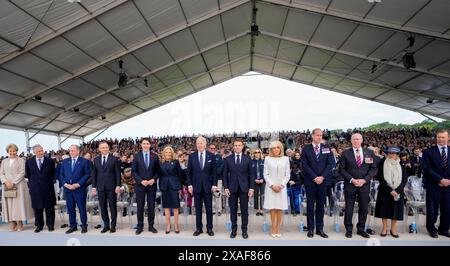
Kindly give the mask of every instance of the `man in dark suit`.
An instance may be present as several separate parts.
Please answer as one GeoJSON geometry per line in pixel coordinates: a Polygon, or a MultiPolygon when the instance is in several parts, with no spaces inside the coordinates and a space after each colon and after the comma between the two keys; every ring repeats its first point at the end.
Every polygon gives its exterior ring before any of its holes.
{"type": "Polygon", "coordinates": [[[370,236],[365,230],[365,225],[367,217],[368,207],[369,202],[370,182],[373,177],[377,174],[377,160],[373,151],[369,149],[362,148],[363,136],[358,133],[354,133],[351,137],[352,148],[343,151],[339,163],[339,170],[341,175],[344,179],[345,214],[344,221],[344,225],[346,229],[346,237],[351,239],[353,226],[352,221],[354,206],[356,198],[358,196],[358,213],[357,234],[365,238],[369,238],[370,236]]]}
{"type": "Polygon", "coordinates": [[[79,156],[80,154],[79,147],[75,145],[71,145],[69,148],[70,158],[66,159],[62,162],[61,171],[59,180],[63,183],[66,200],[67,208],[69,215],[70,228],[66,231],[67,235],[77,230],[75,204],[78,208],[80,214],[82,233],[87,233],[87,223],[86,200],[87,195],[85,186],[90,174],[90,165],[89,161],[79,156]]]}
{"type": "Polygon", "coordinates": [[[252,174],[252,164],[250,156],[242,153],[244,145],[243,141],[239,139],[235,140],[233,145],[234,149],[234,153],[230,156],[229,156],[224,160],[223,177],[225,191],[225,195],[229,198],[230,214],[232,225],[232,231],[229,238],[235,238],[237,233],[237,223],[238,199],[240,202],[242,225],[241,224],[242,232],[242,237],[247,240],[248,234],[247,228],[248,224],[248,205],[249,197],[252,197],[254,190],[254,180],[255,178],[252,174]]]}
{"type": "Polygon", "coordinates": [[[426,227],[428,232],[431,237],[436,238],[440,235],[450,237],[449,229],[450,221],[450,172],[449,145],[448,147],[449,135],[448,130],[438,130],[436,138],[437,142],[437,145],[424,151],[422,161],[423,176],[426,192],[426,227]],[[437,222],[438,212],[440,212],[440,223],[438,228],[436,230],[435,223],[437,222]]]}
{"type": "Polygon", "coordinates": [[[43,213],[45,208],[46,222],[49,231],[54,231],[55,213],[56,197],[53,183],[55,172],[55,163],[50,157],[44,157],[44,152],[41,145],[38,144],[33,146],[34,156],[26,161],[25,170],[25,175],[28,179],[28,183],[32,205],[35,215],[35,222],[36,228],[34,232],[37,233],[43,230],[44,224],[44,220],[43,213]]]}
{"type": "Polygon", "coordinates": [[[157,176],[159,164],[158,155],[150,151],[150,140],[147,138],[143,138],[141,142],[142,151],[135,154],[132,165],[132,173],[136,181],[135,190],[137,205],[137,218],[138,222],[137,226],[136,235],[143,233],[143,225],[144,213],[145,199],[147,199],[147,215],[149,226],[149,231],[153,233],[158,233],[154,226],[155,210],[154,212],[157,187],[157,176]]]}
{"type": "Polygon", "coordinates": [[[93,194],[98,193],[101,215],[105,227],[102,229],[101,233],[105,233],[109,230],[112,234],[116,231],[117,215],[117,194],[120,193],[121,179],[120,163],[118,159],[109,153],[109,145],[106,141],[99,142],[99,150],[101,154],[95,158],[93,163],[94,167],[92,190],[93,194]],[[111,213],[111,224],[109,218],[107,206],[109,202],[109,209],[111,213]]]}
{"type": "Polygon", "coordinates": [[[323,140],[322,138],[323,134],[321,129],[317,128],[312,131],[312,144],[306,145],[303,149],[301,163],[304,173],[304,182],[306,191],[307,203],[307,223],[308,231],[307,236],[311,238],[314,236],[314,229],[316,226],[316,233],[322,237],[327,239],[328,235],[323,230],[324,206],[325,206],[328,183],[331,177],[332,170],[334,166],[334,158],[329,146],[322,144],[323,140]],[[314,211],[314,203],[316,207],[314,211]]]}
{"type": "Polygon", "coordinates": [[[209,236],[214,236],[213,227],[212,204],[212,193],[216,191],[218,181],[215,156],[210,152],[205,150],[206,148],[206,139],[201,136],[197,138],[196,143],[197,151],[189,155],[187,171],[187,181],[189,193],[194,195],[194,201],[196,216],[196,230],[192,235],[197,236],[203,233],[202,214],[203,202],[205,205],[207,220],[207,232],[209,236]]]}

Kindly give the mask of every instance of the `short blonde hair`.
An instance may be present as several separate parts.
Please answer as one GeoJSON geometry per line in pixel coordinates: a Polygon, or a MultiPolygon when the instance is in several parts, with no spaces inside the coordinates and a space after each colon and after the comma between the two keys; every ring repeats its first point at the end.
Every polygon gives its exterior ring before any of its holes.
{"type": "Polygon", "coordinates": [[[165,158],[165,154],[166,150],[170,150],[172,155],[172,159],[170,160],[174,160],[176,159],[176,155],[172,147],[170,146],[166,146],[163,150],[161,154],[161,160],[162,162],[166,162],[167,160],[165,158]]]}
{"type": "Polygon", "coordinates": [[[6,147],[6,151],[8,154],[9,149],[13,148],[14,150],[15,148],[16,152],[19,150],[17,145],[12,143],[10,145],[9,143],[6,147]]]}
{"type": "Polygon", "coordinates": [[[269,157],[283,157],[284,155],[284,148],[283,144],[279,141],[277,140],[273,141],[272,141],[269,146],[269,157]],[[280,154],[279,156],[275,156],[273,152],[273,150],[275,147],[279,147],[280,149],[280,154]]]}

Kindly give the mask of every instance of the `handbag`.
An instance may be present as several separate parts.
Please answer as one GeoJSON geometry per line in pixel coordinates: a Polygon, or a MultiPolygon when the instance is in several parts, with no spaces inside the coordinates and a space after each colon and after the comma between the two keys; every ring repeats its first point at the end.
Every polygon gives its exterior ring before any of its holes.
{"type": "Polygon", "coordinates": [[[17,197],[17,189],[15,185],[10,189],[6,188],[6,187],[5,185],[3,194],[5,198],[13,198],[17,197]]]}

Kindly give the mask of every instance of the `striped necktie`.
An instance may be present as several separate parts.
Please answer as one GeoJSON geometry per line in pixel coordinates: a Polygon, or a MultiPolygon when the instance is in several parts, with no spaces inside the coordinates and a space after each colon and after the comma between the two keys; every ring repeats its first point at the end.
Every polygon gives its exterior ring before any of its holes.
{"type": "Polygon", "coordinates": [[[360,168],[362,164],[361,158],[360,154],[359,149],[356,149],[356,160],[358,168],[360,168]]]}
{"type": "Polygon", "coordinates": [[[444,168],[447,168],[447,164],[448,164],[446,152],[446,147],[442,147],[441,150],[442,150],[441,153],[442,165],[443,163],[444,168]]]}
{"type": "Polygon", "coordinates": [[[314,150],[315,150],[316,160],[319,161],[319,154],[320,156],[319,149],[319,145],[315,145],[314,150]]]}

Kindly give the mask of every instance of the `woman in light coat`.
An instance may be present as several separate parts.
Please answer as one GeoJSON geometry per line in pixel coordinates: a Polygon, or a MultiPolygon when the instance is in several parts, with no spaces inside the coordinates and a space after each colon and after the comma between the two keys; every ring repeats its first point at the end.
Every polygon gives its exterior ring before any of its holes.
{"type": "Polygon", "coordinates": [[[281,237],[280,230],[281,227],[283,210],[287,210],[288,206],[287,191],[286,186],[290,178],[290,165],[289,158],[284,155],[282,142],[274,141],[269,145],[269,156],[266,157],[264,163],[264,179],[266,183],[264,195],[264,209],[270,210],[271,222],[271,231],[272,237],[281,237]]]}
{"type": "Polygon", "coordinates": [[[22,221],[30,219],[34,217],[32,208],[31,207],[31,201],[28,186],[25,177],[25,160],[17,156],[18,147],[14,144],[10,144],[5,148],[9,156],[1,162],[0,169],[0,179],[2,183],[2,216],[5,222],[10,222],[10,231],[23,231],[23,225],[22,221]],[[15,197],[5,197],[5,190],[14,188],[15,187],[17,192],[15,197]]]}

